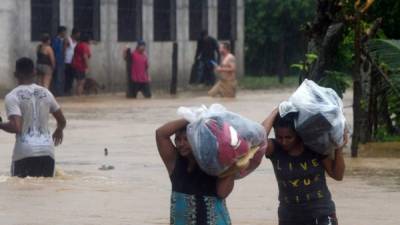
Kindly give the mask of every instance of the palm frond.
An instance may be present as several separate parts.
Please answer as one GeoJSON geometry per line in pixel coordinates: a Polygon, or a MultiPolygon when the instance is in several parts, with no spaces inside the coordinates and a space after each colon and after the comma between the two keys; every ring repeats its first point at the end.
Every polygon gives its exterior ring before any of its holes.
{"type": "Polygon", "coordinates": [[[395,71],[399,70],[400,68],[400,40],[393,40],[377,39],[373,39],[368,42],[368,49],[370,53],[370,54],[377,62],[382,63],[389,67],[390,70],[395,71]]]}

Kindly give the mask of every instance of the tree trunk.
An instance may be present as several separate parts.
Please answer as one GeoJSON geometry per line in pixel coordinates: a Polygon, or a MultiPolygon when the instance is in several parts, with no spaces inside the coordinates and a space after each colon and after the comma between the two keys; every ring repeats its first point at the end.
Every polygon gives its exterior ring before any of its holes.
{"type": "Polygon", "coordinates": [[[353,70],[353,132],[351,150],[351,157],[358,157],[358,147],[360,140],[360,135],[362,127],[361,124],[363,123],[360,116],[362,113],[361,98],[362,94],[361,81],[360,69],[361,61],[361,36],[360,17],[361,17],[360,13],[356,12],[354,24],[355,39],[354,42],[355,55],[355,59],[353,70]]]}
{"type": "Polygon", "coordinates": [[[336,22],[339,13],[341,9],[338,0],[317,0],[317,10],[315,18],[308,30],[309,41],[308,46],[308,52],[316,54],[318,58],[311,67],[307,77],[317,82],[325,76],[325,71],[331,67],[336,57],[337,48],[341,41],[345,25],[341,22],[336,22]]]}
{"type": "Polygon", "coordinates": [[[329,69],[333,64],[336,58],[336,53],[339,45],[342,39],[342,35],[344,28],[344,23],[336,23],[329,26],[323,39],[319,52],[317,52],[318,57],[310,72],[310,78],[313,80],[318,81],[325,77],[325,71],[329,69]]]}
{"type": "Polygon", "coordinates": [[[376,33],[382,21],[381,18],[378,18],[368,33],[364,35],[362,34],[361,21],[362,14],[356,10],[354,25],[355,38],[354,42],[355,56],[355,61],[353,71],[353,136],[351,149],[352,151],[352,157],[357,157],[358,153],[358,145],[372,140],[374,110],[373,105],[376,98],[370,90],[373,90],[372,85],[376,85],[371,82],[373,71],[377,69],[373,67],[373,63],[370,58],[366,49],[365,44],[369,39],[376,35],[376,33]]]}

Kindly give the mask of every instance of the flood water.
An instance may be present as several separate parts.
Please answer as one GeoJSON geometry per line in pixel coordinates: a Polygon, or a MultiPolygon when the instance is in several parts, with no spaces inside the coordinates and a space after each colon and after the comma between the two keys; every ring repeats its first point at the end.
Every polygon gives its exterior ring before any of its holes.
{"type": "MultiPolygon", "coordinates": [[[[158,97],[152,100],[127,100],[121,95],[114,95],[77,98],[65,98],[60,100],[68,121],[63,145],[56,149],[56,157],[57,177],[52,179],[18,179],[9,177],[10,162],[14,140],[12,135],[0,131],[0,225],[93,225],[106,224],[118,225],[169,224],[169,211],[170,181],[157,152],[154,137],[154,130],[166,121],[177,118],[176,113],[177,107],[221,102],[229,109],[257,121],[262,121],[275,105],[289,96],[292,90],[277,91],[241,92],[236,100],[218,100],[186,94],[173,98],[158,97]],[[98,170],[104,164],[114,165],[114,170],[98,170]],[[104,148],[110,150],[107,159],[103,154],[104,148]]],[[[344,181],[338,182],[328,179],[329,186],[337,206],[340,225],[400,225],[400,158],[367,158],[351,159],[346,157],[347,169],[344,181]]],[[[234,190],[227,202],[234,224],[255,225],[277,225],[277,186],[270,161],[264,160],[259,169],[248,177],[237,182],[234,190]]],[[[0,111],[4,119],[4,103],[0,100],[0,111]]],[[[346,95],[345,105],[351,105],[350,95],[346,95]]],[[[346,108],[346,117],[351,118],[350,108],[346,108]]]]}

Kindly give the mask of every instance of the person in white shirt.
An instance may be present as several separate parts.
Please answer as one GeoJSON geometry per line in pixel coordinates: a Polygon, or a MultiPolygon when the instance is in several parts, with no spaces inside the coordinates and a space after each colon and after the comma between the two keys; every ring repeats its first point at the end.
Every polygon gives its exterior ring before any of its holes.
{"type": "Polygon", "coordinates": [[[71,65],[75,50],[75,48],[79,41],[81,32],[75,28],[73,28],[71,34],[71,36],[67,38],[66,42],[65,59],[65,90],[64,90],[66,95],[70,95],[72,94],[72,90],[74,78],[74,71],[72,65],[71,65]]]}
{"type": "Polygon", "coordinates": [[[0,129],[10,133],[16,133],[16,140],[12,158],[12,162],[11,175],[21,177],[52,177],[54,173],[55,162],[54,158],[54,146],[62,143],[63,139],[63,131],[66,125],[66,120],[59,105],[49,90],[34,83],[35,74],[33,61],[28,58],[21,58],[16,61],[16,67],[15,76],[18,81],[18,86],[9,93],[5,99],[5,106],[8,119],[8,122],[0,123],[0,129]],[[53,134],[50,133],[48,122],[51,113],[57,121],[57,127],[53,134]]]}

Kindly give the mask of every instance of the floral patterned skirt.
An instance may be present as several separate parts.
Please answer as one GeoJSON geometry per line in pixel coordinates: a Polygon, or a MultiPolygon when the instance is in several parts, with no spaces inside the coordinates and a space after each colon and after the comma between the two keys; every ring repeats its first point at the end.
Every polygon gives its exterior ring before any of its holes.
{"type": "Polygon", "coordinates": [[[171,225],[231,225],[229,214],[224,200],[216,197],[206,196],[202,196],[190,195],[176,192],[172,192],[171,199],[171,212],[170,221],[171,225]]]}

